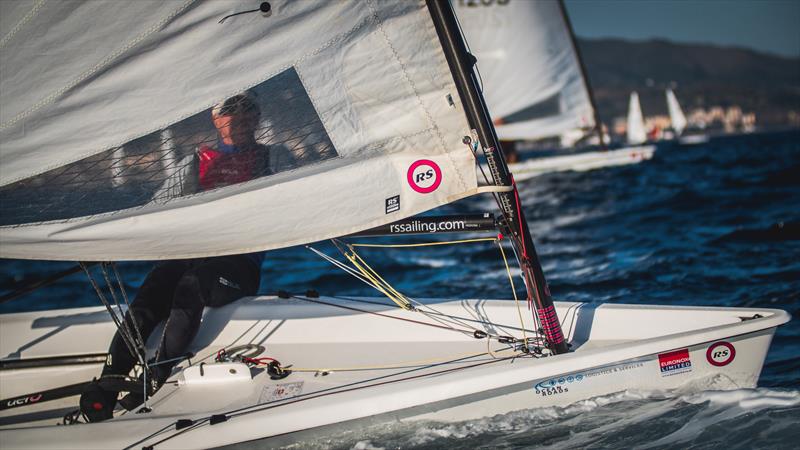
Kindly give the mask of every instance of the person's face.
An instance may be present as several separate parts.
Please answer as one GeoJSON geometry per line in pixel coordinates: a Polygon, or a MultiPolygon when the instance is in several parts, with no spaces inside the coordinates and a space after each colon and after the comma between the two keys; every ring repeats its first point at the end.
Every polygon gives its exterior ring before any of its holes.
{"type": "Polygon", "coordinates": [[[212,120],[219,133],[222,142],[227,145],[240,145],[251,144],[254,140],[254,133],[257,126],[257,118],[254,114],[246,113],[240,113],[228,115],[214,116],[212,120]]]}

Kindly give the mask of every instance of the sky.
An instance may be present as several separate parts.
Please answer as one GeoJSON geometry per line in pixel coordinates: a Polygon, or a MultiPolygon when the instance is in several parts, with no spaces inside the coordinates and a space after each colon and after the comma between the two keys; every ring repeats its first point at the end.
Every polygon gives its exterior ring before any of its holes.
{"type": "Polygon", "coordinates": [[[589,38],[612,37],[640,40],[662,38],[678,42],[709,43],[718,45],[743,47],[787,57],[800,57],[800,0],[564,0],[576,36],[589,38]]]}

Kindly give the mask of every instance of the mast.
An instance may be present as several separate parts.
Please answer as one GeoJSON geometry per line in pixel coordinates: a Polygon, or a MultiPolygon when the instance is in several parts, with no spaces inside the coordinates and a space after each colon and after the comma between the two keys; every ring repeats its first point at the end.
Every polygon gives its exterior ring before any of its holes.
{"type": "Polygon", "coordinates": [[[510,192],[498,193],[500,207],[512,236],[511,241],[515,248],[518,259],[524,275],[529,303],[533,301],[551,350],[555,354],[566,353],[568,350],[543,271],[526,221],[521,206],[517,189],[506,163],[482,95],[479,90],[477,80],[472,68],[476,59],[467,52],[452,9],[448,0],[426,0],[431,16],[464,107],[470,126],[475,129],[481,142],[486,149],[487,163],[496,183],[515,188],[510,192]]]}
{"type": "Polygon", "coordinates": [[[567,28],[572,46],[579,64],[584,85],[588,93],[593,112],[595,123],[595,130],[598,135],[602,149],[607,151],[607,145],[604,138],[602,127],[594,95],[580,50],[577,44],[573,29],[566,10],[563,0],[558,0],[559,9],[560,9],[564,23],[567,28]]]}

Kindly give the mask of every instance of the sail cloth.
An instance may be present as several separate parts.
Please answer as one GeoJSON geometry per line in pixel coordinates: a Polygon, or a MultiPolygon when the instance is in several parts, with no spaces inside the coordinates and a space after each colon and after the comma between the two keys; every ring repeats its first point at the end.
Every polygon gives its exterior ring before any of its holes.
{"type": "Polygon", "coordinates": [[[483,92],[499,138],[505,140],[529,140],[573,134],[575,130],[589,130],[595,125],[591,101],[567,24],[556,0],[519,1],[513,0],[451,0],[471,52],[477,59],[483,85],[483,92]]]}
{"type": "Polygon", "coordinates": [[[131,260],[185,258],[250,252],[301,244],[346,234],[398,220],[477,192],[474,156],[461,140],[470,130],[425,1],[304,2],[270,1],[271,12],[224,16],[260,7],[256,1],[110,2],[0,2],[0,64],[3,68],[0,89],[0,257],[63,260],[131,260]],[[224,130],[237,131],[248,143],[225,141],[224,130]]]}
{"type": "Polygon", "coordinates": [[[627,144],[636,145],[646,142],[647,138],[645,126],[639,99],[638,93],[634,91],[630,95],[626,130],[627,144]]]}
{"type": "Polygon", "coordinates": [[[687,120],[674,93],[671,89],[666,89],[666,96],[669,115],[672,127],[677,136],[681,135],[687,124],[687,120]]]}

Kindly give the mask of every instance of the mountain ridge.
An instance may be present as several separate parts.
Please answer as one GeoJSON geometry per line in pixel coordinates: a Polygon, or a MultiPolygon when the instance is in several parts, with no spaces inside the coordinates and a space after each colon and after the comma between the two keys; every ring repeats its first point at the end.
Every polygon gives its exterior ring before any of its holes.
{"type": "Polygon", "coordinates": [[[595,97],[601,120],[610,124],[614,118],[626,115],[629,93],[635,89],[639,93],[645,115],[667,114],[663,90],[672,86],[685,112],[698,107],[706,108],[717,106],[727,107],[737,105],[745,112],[756,112],[759,125],[787,125],[790,111],[800,112],[800,58],[790,58],[745,48],[703,44],[678,43],[662,39],[639,41],[616,38],[578,38],[577,41],[595,97]]]}

